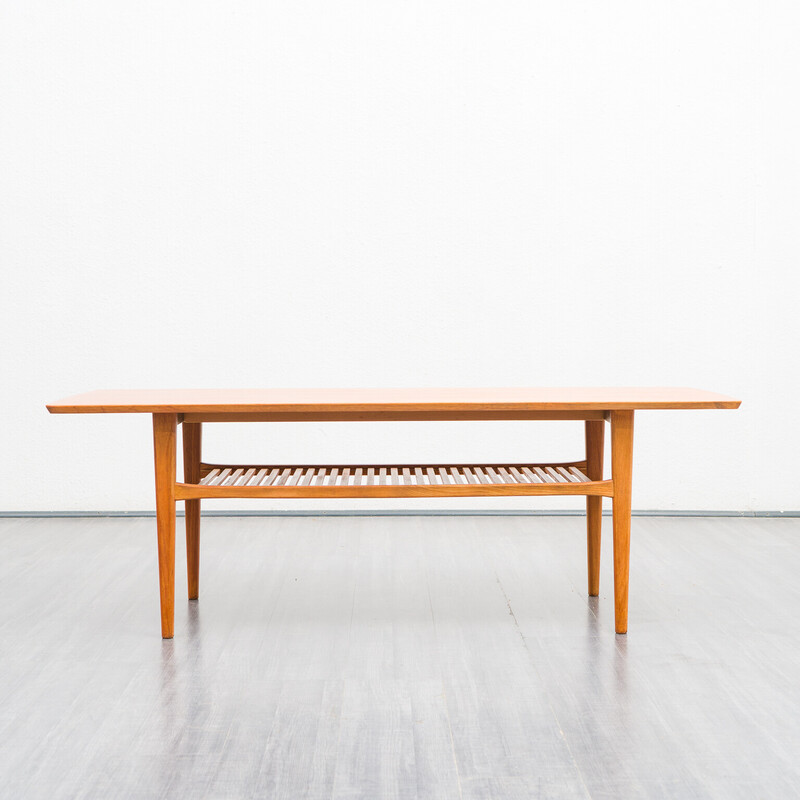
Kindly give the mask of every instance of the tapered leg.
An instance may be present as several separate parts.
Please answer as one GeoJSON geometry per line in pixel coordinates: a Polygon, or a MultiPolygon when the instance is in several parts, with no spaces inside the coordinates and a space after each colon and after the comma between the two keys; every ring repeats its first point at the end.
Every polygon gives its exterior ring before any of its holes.
{"type": "MultiPolygon", "coordinates": [[[[601,546],[602,504],[602,496],[586,496],[587,522],[588,595],[596,597],[599,593],[599,581],[601,546]]],[[[587,465],[586,474],[592,481],[603,480],[604,441],[605,422],[601,420],[586,420],[585,425],[586,457],[587,465]]]]}
{"type": "Polygon", "coordinates": [[[156,500],[161,621],[162,637],[168,639],[173,637],[174,619],[175,555],[175,499],[177,414],[153,413],[153,424],[156,500]]]}
{"type": "MultiPolygon", "coordinates": [[[[188,586],[188,596],[190,600],[198,598],[199,591],[200,505],[200,499],[185,500],[185,518],[188,586]]],[[[186,483],[200,483],[200,473],[202,423],[183,423],[183,432],[184,479],[186,483]]]]}
{"type": "Polygon", "coordinates": [[[615,629],[618,634],[627,633],[630,539],[632,459],[634,411],[611,411],[611,434],[613,497],[613,531],[615,610],[615,629]]]}

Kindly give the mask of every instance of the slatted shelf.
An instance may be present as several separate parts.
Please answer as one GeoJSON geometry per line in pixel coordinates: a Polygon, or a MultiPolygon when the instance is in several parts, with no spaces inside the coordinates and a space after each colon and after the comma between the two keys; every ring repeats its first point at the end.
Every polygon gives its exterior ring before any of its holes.
{"type": "Polygon", "coordinates": [[[387,466],[373,465],[351,467],[315,466],[244,468],[213,468],[199,481],[202,486],[354,486],[387,485],[407,486],[489,484],[493,485],[516,484],[570,483],[590,482],[589,478],[577,467],[521,465],[423,466],[387,466]]]}
{"type": "Polygon", "coordinates": [[[181,483],[176,484],[176,498],[219,497],[369,497],[575,494],[612,495],[612,481],[592,481],[585,473],[585,461],[559,464],[378,464],[356,465],[225,465],[201,464],[201,480],[195,484],[181,483]]]}

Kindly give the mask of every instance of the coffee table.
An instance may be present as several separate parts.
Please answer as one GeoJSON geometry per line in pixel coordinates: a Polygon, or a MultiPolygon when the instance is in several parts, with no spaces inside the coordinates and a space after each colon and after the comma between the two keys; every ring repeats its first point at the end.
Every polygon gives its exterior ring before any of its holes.
{"type": "Polygon", "coordinates": [[[174,627],[175,547],[176,502],[185,501],[188,586],[189,600],[199,598],[200,502],[204,498],[316,498],[465,497],[551,495],[586,495],[588,595],[598,595],[599,585],[602,497],[612,498],[615,617],[616,634],[627,633],[634,411],[664,409],[735,409],[741,401],[697,389],[654,387],[582,388],[279,389],[141,390],[95,391],[69,397],[46,406],[51,413],[152,413],[153,427],[158,551],[162,638],[172,638],[174,627]],[[580,460],[556,463],[270,464],[213,464],[201,460],[202,423],[243,422],[562,420],[583,421],[585,428],[585,454],[580,460]],[[176,480],[177,425],[183,428],[184,481],[176,480]],[[610,423],[611,476],[603,477],[605,423],[610,423]]]}

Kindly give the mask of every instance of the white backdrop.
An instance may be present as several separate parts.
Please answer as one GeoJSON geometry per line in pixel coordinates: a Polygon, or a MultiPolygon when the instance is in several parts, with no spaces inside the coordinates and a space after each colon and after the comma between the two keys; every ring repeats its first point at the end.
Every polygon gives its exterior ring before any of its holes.
{"type": "MultiPolygon", "coordinates": [[[[0,510],[132,510],[153,508],[149,419],[142,416],[50,417],[44,402],[92,388],[282,386],[684,385],[729,393],[744,400],[740,411],[642,413],[637,416],[634,506],[640,509],[800,509],[795,472],[799,425],[790,399],[798,396],[798,290],[800,11],[794,2],[547,3],[515,2],[136,2],[4,0],[0,30],[0,184],[2,472],[0,510]]],[[[208,459],[292,460],[573,458],[582,452],[580,423],[205,426],[208,459]]],[[[579,507],[583,500],[452,500],[452,507],[511,508],[579,507]]],[[[429,501],[351,502],[357,508],[433,507],[429,501]]]]}

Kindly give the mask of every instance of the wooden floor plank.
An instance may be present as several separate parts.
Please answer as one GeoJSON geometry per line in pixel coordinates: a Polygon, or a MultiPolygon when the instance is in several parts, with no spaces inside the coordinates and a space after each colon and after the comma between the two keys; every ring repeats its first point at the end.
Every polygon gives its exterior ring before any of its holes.
{"type": "Polygon", "coordinates": [[[389,679],[380,681],[350,680],[345,682],[332,799],[349,798],[400,800],[419,797],[415,759],[412,707],[408,682],[389,679]]]}
{"type": "Polygon", "coordinates": [[[635,518],[632,531],[630,633],[614,635],[609,524],[605,519],[599,598],[585,597],[585,520],[563,517],[247,518],[204,519],[200,601],[186,602],[185,555],[179,546],[175,640],[160,640],[153,519],[0,520],[0,797],[51,798],[252,797],[553,798],[748,798],[800,796],[800,619],[799,615],[800,520],[635,518]]]}

